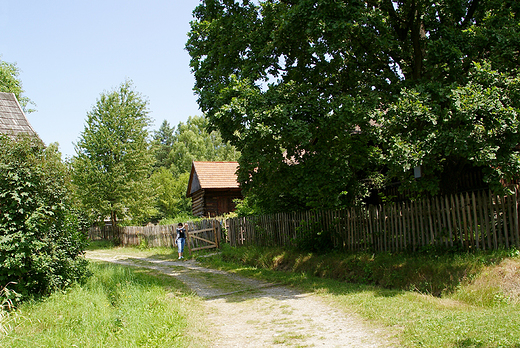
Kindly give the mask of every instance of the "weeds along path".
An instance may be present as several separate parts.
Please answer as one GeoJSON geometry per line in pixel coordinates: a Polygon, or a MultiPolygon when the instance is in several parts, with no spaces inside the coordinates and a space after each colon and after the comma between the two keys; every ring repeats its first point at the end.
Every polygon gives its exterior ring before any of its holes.
{"type": "Polygon", "coordinates": [[[285,287],[256,280],[217,270],[201,267],[195,260],[183,261],[168,261],[152,258],[117,255],[111,255],[109,251],[87,252],[87,258],[129,266],[150,268],[179,279],[205,300],[208,326],[215,335],[212,347],[354,347],[358,348],[373,347],[392,347],[383,331],[372,328],[356,316],[328,306],[315,295],[302,293],[285,287]]]}

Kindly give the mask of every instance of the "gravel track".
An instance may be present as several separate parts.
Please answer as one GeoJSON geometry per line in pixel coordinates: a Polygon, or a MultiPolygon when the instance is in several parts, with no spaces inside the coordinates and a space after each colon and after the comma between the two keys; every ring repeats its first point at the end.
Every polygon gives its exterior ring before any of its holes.
{"type": "Polygon", "coordinates": [[[133,256],[111,255],[109,252],[87,252],[87,258],[129,266],[135,266],[153,269],[177,278],[205,300],[206,317],[215,335],[212,346],[217,347],[353,347],[360,348],[393,346],[386,333],[369,325],[357,316],[331,307],[324,302],[316,295],[304,293],[282,286],[203,267],[193,260],[183,261],[167,261],[151,258],[142,258],[133,256]]]}

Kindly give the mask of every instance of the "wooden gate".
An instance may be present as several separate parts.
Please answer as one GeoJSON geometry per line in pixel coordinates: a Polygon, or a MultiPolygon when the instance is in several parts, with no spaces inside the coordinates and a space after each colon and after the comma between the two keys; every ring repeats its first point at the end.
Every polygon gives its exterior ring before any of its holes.
{"type": "Polygon", "coordinates": [[[188,237],[187,245],[189,249],[190,255],[192,251],[215,248],[219,248],[219,239],[217,233],[217,229],[214,222],[212,222],[212,227],[210,228],[203,229],[191,231],[188,231],[187,235],[188,237]],[[191,248],[192,243],[195,247],[191,248]]]}

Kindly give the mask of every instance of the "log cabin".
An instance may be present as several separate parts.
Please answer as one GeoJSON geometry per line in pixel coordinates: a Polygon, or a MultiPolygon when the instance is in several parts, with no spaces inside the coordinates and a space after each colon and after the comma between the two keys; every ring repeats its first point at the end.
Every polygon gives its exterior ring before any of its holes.
{"type": "Polygon", "coordinates": [[[235,207],[234,199],[243,199],[236,172],[238,168],[238,162],[221,162],[193,161],[187,191],[187,197],[192,197],[192,212],[194,216],[206,216],[204,217],[219,216],[234,211],[235,207]]]}

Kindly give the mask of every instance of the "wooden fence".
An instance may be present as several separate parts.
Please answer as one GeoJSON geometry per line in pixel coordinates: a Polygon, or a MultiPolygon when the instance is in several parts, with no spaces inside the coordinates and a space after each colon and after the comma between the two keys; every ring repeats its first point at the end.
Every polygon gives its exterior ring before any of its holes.
{"type": "Polygon", "coordinates": [[[440,247],[461,247],[467,250],[478,249],[488,250],[501,248],[520,247],[519,222],[519,194],[517,189],[513,195],[501,196],[485,191],[466,193],[420,200],[413,202],[329,211],[282,213],[264,216],[227,219],[227,237],[231,245],[287,246],[294,245],[307,234],[325,231],[322,238],[330,238],[335,247],[348,251],[367,250],[377,252],[415,251],[423,247],[431,246],[440,247]]]}
{"type": "MultiPolygon", "coordinates": [[[[92,240],[119,240],[122,246],[136,246],[142,244],[151,247],[173,247],[176,234],[176,225],[152,225],[148,226],[120,226],[116,232],[111,226],[95,227],[90,228],[88,237],[92,240]]],[[[197,238],[190,238],[187,246],[190,250],[207,248],[211,244],[219,244],[224,233],[221,220],[215,219],[204,219],[204,220],[193,222],[188,222],[188,231],[197,231],[197,238]]]]}

